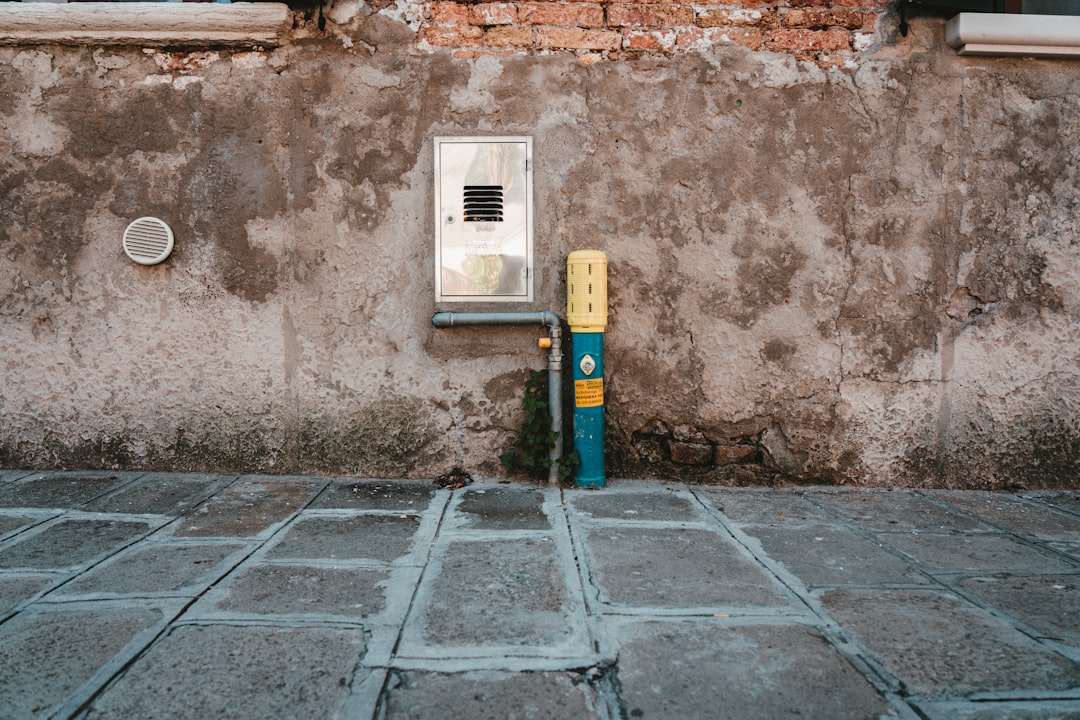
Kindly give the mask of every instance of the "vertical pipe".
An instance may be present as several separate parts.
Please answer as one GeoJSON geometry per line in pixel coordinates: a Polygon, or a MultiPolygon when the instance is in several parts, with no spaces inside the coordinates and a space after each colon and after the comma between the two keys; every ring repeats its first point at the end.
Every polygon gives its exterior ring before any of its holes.
{"type": "Polygon", "coordinates": [[[562,376],[561,321],[557,314],[551,311],[531,312],[491,312],[459,313],[443,311],[434,314],[432,318],[433,326],[437,328],[448,328],[471,325],[480,326],[520,325],[539,324],[548,327],[550,339],[548,361],[549,394],[548,398],[551,415],[551,430],[555,437],[555,442],[549,453],[549,483],[556,486],[559,482],[558,473],[561,462],[563,449],[562,416],[562,376]]]}
{"type": "Polygon", "coordinates": [[[607,321],[607,261],[604,252],[584,250],[570,253],[567,262],[567,318],[572,332],[572,367],[574,382],[574,442],[580,461],[575,482],[579,487],[598,488],[606,484],[604,464],[604,379],[603,336],[607,321]]]}
{"type": "Polygon", "coordinates": [[[548,392],[549,408],[551,415],[551,430],[555,438],[555,442],[549,454],[550,463],[549,470],[549,484],[555,486],[559,485],[559,472],[563,451],[562,412],[562,368],[561,327],[558,323],[549,327],[549,333],[551,344],[548,360],[548,375],[549,385],[548,392]]]}
{"type": "Polygon", "coordinates": [[[572,344],[572,366],[575,393],[574,416],[574,443],[580,459],[576,477],[576,484],[581,487],[592,488],[604,487],[606,483],[604,445],[605,432],[604,421],[604,392],[603,333],[574,333],[572,344]]]}

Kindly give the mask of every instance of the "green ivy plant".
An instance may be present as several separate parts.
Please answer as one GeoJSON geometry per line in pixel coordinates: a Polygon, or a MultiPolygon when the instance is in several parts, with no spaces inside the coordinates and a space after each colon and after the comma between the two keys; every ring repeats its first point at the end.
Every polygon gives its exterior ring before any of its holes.
{"type": "MultiPolygon", "coordinates": [[[[551,465],[550,452],[555,444],[558,434],[551,430],[551,412],[548,399],[548,376],[546,371],[529,370],[522,403],[524,414],[523,426],[513,445],[513,449],[500,456],[500,463],[509,474],[524,474],[539,480],[545,479],[551,465]]],[[[558,469],[559,481],[569,481],[580,463],[579,454],[575,451],[564,453],[558,469]]]]}

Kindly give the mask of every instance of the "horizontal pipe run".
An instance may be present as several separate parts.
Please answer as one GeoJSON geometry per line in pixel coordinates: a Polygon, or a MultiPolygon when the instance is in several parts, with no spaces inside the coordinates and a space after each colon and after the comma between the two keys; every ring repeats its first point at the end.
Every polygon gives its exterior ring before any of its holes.
{"type": "Polygon", "coordinates": [[[460,313],[443,311],[433,314],[432,323],[435,328],[451,328],[457,326],[497,326],[520,325],[543,325],[548,327],[551,341],[548,357],[548,398],[551,417],[551,428],[555,441],[549,453],[549,484],[556,487],[559,483],[558,472],[562,458],[563,447],[562,430],[562,384],[561,380],[562,366],[561,335],[562,330],[561,319],[554,311],[523,312],[484,312],[460,313]]]}
{"type": "Polygon", "coordinates": [[[561,321],[557,314],[551,311],[525,312],[444,312],[436,312],[432,318],[433,325],[438,328],[445,328],[468,325],[485,325],[489,326],[510,325],[544,325],[550,327],[559,327],[561,321]]]}

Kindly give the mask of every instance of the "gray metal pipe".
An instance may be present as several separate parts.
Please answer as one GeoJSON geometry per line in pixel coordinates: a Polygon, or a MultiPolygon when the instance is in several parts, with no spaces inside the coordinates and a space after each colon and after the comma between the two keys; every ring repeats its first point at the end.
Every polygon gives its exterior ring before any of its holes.
{"type": "Polygon", "coordinates": [[[543,325],[549,328],[550,343],[548,357],[548,398],[551,417],[551,429],[555,436],[555,443],[549,454],[550,465],[549,472],[549,484],[558,485],[558,471],[562,456],[563,444],[562,421],[562,382],[561,321],[558,315],[550,310],[537,312],[471,312],[467,313],[437,312],[432,316],[432,325],[437,328],[449,328],[457,326],[472,326],[543,325]]]}
{"type": "Polygon", "coordinates": [[[536,312],[468,312],[464,313],[448,312],[438,312],[433,315],[432,320],[433,325],[438,328],[446,328],[464,325],[528,325],[532,324],[545,325],[549,327],[559,327],[561,323],[560,319],[556,313],[549,311],[540,311],[536,312]]]}

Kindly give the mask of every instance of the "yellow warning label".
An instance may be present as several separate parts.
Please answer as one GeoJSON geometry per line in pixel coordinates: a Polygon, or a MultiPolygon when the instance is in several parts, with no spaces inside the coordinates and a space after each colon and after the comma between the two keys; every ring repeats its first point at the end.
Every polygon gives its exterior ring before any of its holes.
{"type": "Polygon", "coordinates": [[[603,378],[595,379],[575,380],[575,406],[579,408],[602,406],[604,404],[603,395],[603,378]]]}

